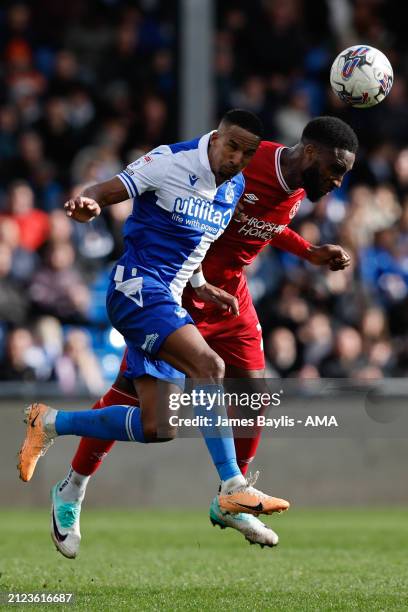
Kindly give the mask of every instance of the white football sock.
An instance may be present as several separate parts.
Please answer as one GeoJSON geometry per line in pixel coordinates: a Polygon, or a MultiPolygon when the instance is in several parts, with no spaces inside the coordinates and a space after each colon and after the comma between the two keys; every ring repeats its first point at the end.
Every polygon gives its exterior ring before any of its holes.
{"type": "Polygon", "coordinates": [[[85,495],[87,485],[90,479],[90,476],[81,475],[71,467],[65,479],[63,480],[58,488],[58,495],[65,501],[73,502],[74,501],[82,501],[85,495]]]}
{"type": "Polygon", "coordinates": [[[221,493],[224,494],[230,493],[239,488],[247,484],[245,477],[241,474],[240,474],[221,482],[221,493]]]}
{"type": "Polygon", "coordinates": [[[55,426],[56,418],[58,411],[50,407],[49,408],[49,409],[43,418],[43,425],[45,430],[50,436],[55,437],[58,435],[56,431],[55,426]]]}

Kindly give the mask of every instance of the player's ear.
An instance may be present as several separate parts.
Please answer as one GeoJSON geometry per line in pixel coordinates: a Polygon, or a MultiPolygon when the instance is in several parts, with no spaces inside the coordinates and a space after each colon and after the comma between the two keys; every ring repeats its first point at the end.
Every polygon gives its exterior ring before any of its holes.
{"type": "Polygon", "coordinates": [[[308,162],[312,162],[317,158],[318,154],[317,148],[315,144],[313,143],[308,143],[304,145],[304,153],[305,157],[308,162]]]}
{"type": "Polygon", "coordinates": [[[216,142],[219,139],[220,135],[218,130],[217,130],[213,132],[210,137],[210,144],[212,144],[216,142]]]}

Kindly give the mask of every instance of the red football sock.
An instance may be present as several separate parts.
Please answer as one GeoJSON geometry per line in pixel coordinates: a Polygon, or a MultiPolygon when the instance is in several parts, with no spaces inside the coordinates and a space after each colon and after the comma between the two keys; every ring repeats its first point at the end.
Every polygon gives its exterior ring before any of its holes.
{"type": "MultiPolygon", "coordinates": [[[[72,461],[72,468],[77,472],[85,476],[92,475],[100,466],[103,460],[114,445],[115,441],[111,441],[85,437],[81,439],[75,455],[72,461]]],[[[246,475],[250,462],[254,459],[260,440],[262,432],[261,428],[254,431],[254,435],[250,438],[234,438],[237,460],[238,465],[243,475],[246,475]]],[[[117,404],[120,405],[124,404],[139,405],[137,397],[122,392],[111,387],[104,396],[97,401],[92,408],[97,409],[117,404]]]]}
{"type": "MultiPolygon", "coordinates": [[[[115,441],[103,440],[92,438],[82,437],[77,450],[71,464],[73,469],[80,474],[86,476],[92,475],[100,466],[103,460],[114,445],[115,441]]],[[[104,396],[97,401],[92,408],[98,409],[114,405],[139,405],[138,398],[111,387],[104,396]]]]}
{"type": "Polygon", "coordinates": [[[253,460],[256,454],[257,449],[261,438],[262,433],[262,429],[260,428],[254,431],[253,437],[249,438],[234,438],[235,447],[237,460],[238,465],[243,475],[246,475],[249,465],[253,460]]]}

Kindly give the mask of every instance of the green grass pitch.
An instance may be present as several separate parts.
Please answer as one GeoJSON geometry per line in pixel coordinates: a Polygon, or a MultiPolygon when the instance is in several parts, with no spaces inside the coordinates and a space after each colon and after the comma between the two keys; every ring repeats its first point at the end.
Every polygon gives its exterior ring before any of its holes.
{"type": "Polygon", "coordinates": [[[211,527],[205,511],[130,511],[84,510],[82,524],[82,549],[77,561],[66,560],[55,551],[48,533],[48,510],[0,511],[0,591],[35,592],[74,592],[77,600],[71,606],[45,605],[21,605],[12,607],[24,610],[170,610],[286,611],[293,610],[351,610],[384,611],[408,609],[408,512],[402,509],[382,510],[356,509],[292,510],[283,515],[265,519],[279,532],[281,543],[275,550],[251,546],[236,532],[211,527]]]}

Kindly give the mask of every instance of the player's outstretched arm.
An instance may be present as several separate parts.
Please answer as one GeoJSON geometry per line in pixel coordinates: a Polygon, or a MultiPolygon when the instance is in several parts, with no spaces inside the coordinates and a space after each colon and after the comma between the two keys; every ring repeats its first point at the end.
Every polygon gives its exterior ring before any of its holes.
{"type": "Polygon", "coordinates": [[[322,266],[327,265],[333,271],[344,269],[350,265],[351,259],[349,254],[339,245],[326,244],[321,246],[313,245],[309,242],[305,240],[297,233],[287,226],[284,231],[271,240],[272,246],[282,249],[308,261],[313,264],[322,266]]]}
{"type": "Polygon", "coordinates": [[[64,208],[68,216],[79,222],[85,223],[90,221],[101,214],[101,209],[107,206],[127,200],[129,196],[121,180],[115,177],[107,181],[85,188],[81,194],[75,198],[69,200],[64,204],[64,208]]]}

